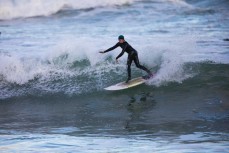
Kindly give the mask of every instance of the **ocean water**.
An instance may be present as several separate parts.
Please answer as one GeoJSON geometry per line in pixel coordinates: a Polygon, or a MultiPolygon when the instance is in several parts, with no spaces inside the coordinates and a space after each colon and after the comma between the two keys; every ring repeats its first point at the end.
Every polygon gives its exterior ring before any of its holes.
{"type": "MultiPolygon", "coordinates": [[[[229,0],[92,0],[49,0],[0,0],[0,152],[4,153],[13,152],[93,152],[97,153],[136,152],[157,152],[161,153],[176,152],[216,152],[223,153],[229,152],[229,0]],[[115,57],[121,52],[120,48],[106,54],[101,54],[97,52],[107,49],[117,43],[117,38],[120,34],[124,35],[127,41],[138,51],[140,63],[151,69],[156,75],[145,84],[129,89],[115,92],[105,91],[104,88],[127,79],[126,62],[127,55],[121,56],[119,65],[115,63],[115,57]]],[[[133,78],[146,74],[132,65],[133,78]]]]}

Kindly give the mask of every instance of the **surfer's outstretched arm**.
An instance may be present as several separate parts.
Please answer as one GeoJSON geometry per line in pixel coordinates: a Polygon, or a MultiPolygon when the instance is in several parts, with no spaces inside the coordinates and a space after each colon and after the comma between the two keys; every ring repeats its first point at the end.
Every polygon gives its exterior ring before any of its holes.
{"type": "Polygon", "coordinates": [[[117,43],[117,44],[110,48],[104,51],[99,52],[101,53],[105,53],[113,50],[118,47],[119,47],[119,43],[117,43]]]}

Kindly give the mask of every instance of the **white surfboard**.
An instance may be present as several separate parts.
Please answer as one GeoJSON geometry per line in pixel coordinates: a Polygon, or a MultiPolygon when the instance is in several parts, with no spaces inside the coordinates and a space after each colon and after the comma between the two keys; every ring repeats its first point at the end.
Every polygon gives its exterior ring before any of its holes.
{"type": "Polygon", "coordinates": [[[127,83],[125,81],[114,85],[110,86],[106,88],[103,89],[108,90],[112,90],[110,91],[114,90],[113,91],[117,90],[121,90],[129,88],[142,84],[146,82],[147,80],[142,77],[137,77],[139,78],[135,78],[131,80],[127,83]]]}

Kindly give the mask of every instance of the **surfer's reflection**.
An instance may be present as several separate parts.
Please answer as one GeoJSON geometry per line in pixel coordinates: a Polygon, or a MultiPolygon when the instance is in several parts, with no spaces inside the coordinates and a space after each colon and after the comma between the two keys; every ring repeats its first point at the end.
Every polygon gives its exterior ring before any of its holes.
{"type": "Polygon", "coordinates": [[[126,129],[130,131],[139,130],[143,130],[148,127],[144,127],[144,120],[147,113],[148,112],[152,110],[156,104],[156,102],[154,99],[153,95],[150,93],[140,93],[142,94],[135,95],[130,97],[130,100],[128,104],[127,108],[130,113],[129,118],[127,121],[125,128],[126,129]]]}

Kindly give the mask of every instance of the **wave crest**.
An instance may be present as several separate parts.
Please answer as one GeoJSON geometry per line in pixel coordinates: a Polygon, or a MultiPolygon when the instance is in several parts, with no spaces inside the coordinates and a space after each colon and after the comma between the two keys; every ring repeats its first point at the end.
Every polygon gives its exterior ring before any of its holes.
{"type": "Polygon", "coordinates": [[[1,0],[0,3],[0,20],[4,20],[18,18],[22,18],[38,16],[48,16],[56,13],[60,11],[60,10],[71,9],[83,9],[101,7],[111,6],[118,5],[122,5],[128,3],[130,3],[134,0],[98,0],[94,1],[90,0],[86,0],[82,1],[78,0],[48,0],[50,1],[42,0],[1,0]]]}

